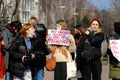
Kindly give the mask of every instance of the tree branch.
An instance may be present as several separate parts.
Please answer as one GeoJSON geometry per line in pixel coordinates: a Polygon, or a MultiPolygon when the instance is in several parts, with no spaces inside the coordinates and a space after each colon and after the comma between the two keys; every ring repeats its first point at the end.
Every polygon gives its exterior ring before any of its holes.
{"type": "Polygon", "coordinates": [[[21,0],[16,0],[15,8],[12,15],[11,20],[12,21],[14,16],[16,13],[18,9],[19,4],[21,0]]]}

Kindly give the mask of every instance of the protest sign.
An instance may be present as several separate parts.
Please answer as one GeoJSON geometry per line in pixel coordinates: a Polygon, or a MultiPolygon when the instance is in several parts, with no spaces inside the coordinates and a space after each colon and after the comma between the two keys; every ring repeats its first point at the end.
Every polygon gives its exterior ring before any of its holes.
{"type": "Polygon", "coordinates": [[[120,40],[110,40],[110,45],[111,51],[114,57],[119,61],[120,61],[120,40]]]}
{"type": "Polygon", "coordinates": [[[70,32],[69,30],[58,30],[48,29],[48,44],[58,45],[62,45],[69,46],[70,42],[69,37],[68,39],[70,32]]]}

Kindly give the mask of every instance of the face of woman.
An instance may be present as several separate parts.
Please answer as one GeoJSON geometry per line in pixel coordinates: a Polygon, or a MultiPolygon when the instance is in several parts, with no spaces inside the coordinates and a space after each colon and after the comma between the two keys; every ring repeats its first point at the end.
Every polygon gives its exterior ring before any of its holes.
{"type": "Polygon", "coordinates": [[[79,33],[79,30],[75,28],[74,31],[75,34],[79,33]]]}
{"type": "Polygon", "coordinates": [[[59,24],[57,24],[56,27],[57,30],[61,30],[61,27],[63,27],[59,24]]]}
{"type": "Polygon", "coordinates": [[[93,30],[97,30],[99,27],[99,23],[97,21],[93,21],[91,25],[91,27],[93,30]]]}
{"type": "Polygon", "coordinates": [[[27,31],[26,31],[28,35],[35,35],[35,31],[34,27],[29,28],[27,31]]]}

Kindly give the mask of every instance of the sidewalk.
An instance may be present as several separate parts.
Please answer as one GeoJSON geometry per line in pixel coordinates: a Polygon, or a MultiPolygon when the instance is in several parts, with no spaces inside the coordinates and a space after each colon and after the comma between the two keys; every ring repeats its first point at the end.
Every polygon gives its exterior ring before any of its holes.
{"type": "Polygon", "coordinates": [[[102,80],[113,80],[109,78],[109,69],[107,65],[106,66],[102,66],[102,73],[101,77],[102,75],[102,80]]]}
{"type": "MultiPolygon", "coordinates": [[[[110,79],[109,78],[109,73],[108,66],[106,65],[104,66],[102,66],[102,76],[101,74],[102,80],[112,80],[110,79]]],[[[54,80],[53,75],[54,77],[53,71],[46,71],[45,69],[45,75],[44,80],[54,80]]],[[[78,80],[75,78],[73,79],[71,80],[78,80]]]]}
{"type": "MultiPolygon", "coordinates": [[[[102,80],[112,80],[110,79],[109,78],[109,73],[108,66],[106,65],[104,66],[102,66],[102,73],[101,78],[102,76],[102,80]]],[[[53,75],[54,77],[54,72],[52,71],[46,71],[46,70],[45,68],[44,79],[45,80],[54,80],[53,75]]],[[[71,80],[78,80],[75,78],[73,79],[71,80]]],[[[5,79],[0,79],[0,80],[4,80],[5,79]]]]}

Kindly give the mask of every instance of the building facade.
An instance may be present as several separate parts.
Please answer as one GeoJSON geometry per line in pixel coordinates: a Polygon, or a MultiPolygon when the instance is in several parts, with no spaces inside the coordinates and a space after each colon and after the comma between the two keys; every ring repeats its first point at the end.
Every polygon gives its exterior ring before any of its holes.
{"type": "Polygon", "coordinates": [[[7,9],[7,14],[9,17],[9,21],[12,21],[18,19],[16,20],[20,20],[24,25],[24,23],[28,23],[28,20],[31,19],[29,18],[33,16],[38,18],[39,21],[40,18],[38,17],[40,17],[38,13],[40,13],[40,9],[38,8],[40,8],[40,4],[41,0],[3,0],[1,6],[0,4],[1,8],[1,11],[3,11],[2,8],[3,10],[2,6],[5,6],[3,7],[7,9]],[[18,7],[14,16],[13,15],[15,8],[16,1],[20,1],[20,3],[16,5],[18,5],[18,7]]]}
{"type": "Polygon", "coordinates": [[[40,0],[21,0],[19,8],[19,17],[21,21],[23,24],[28,22],[29,19],[31,19],[29,18],[33,16],[38,18],[39,20],[39,15],[38,14],[39,10],[38,7],[39,9],[40,0]]]}

